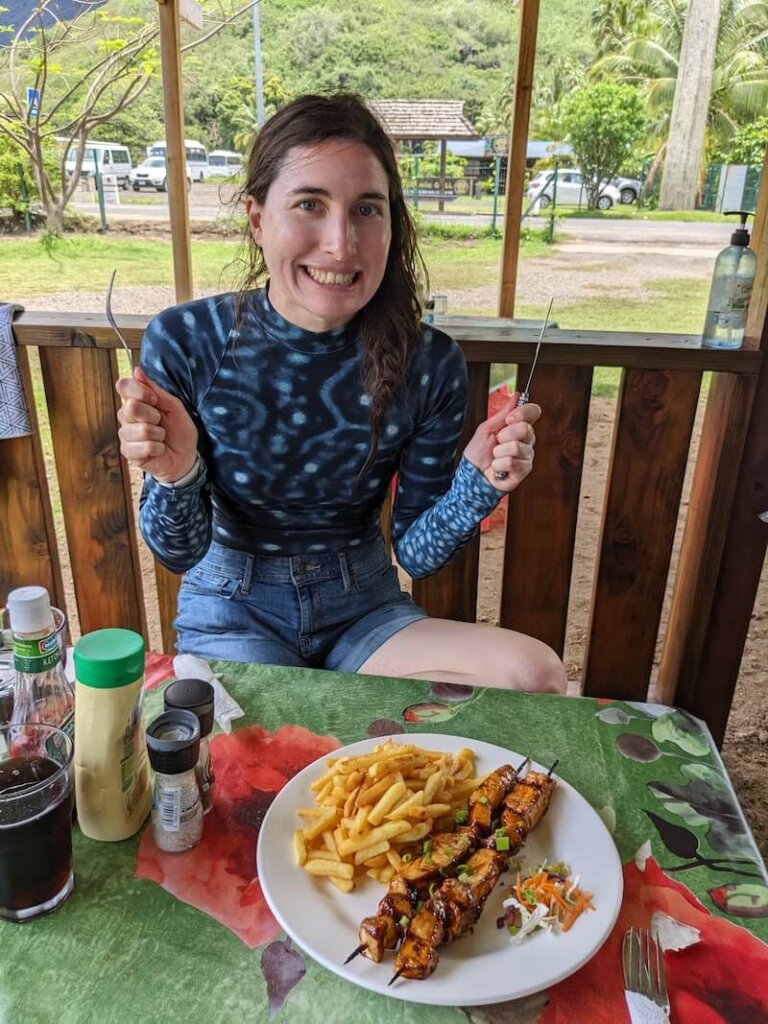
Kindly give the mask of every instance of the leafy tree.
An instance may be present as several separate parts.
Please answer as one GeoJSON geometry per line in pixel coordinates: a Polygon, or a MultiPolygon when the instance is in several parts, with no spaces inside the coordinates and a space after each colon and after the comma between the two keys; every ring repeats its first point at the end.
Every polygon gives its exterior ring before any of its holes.
{"type": "MultiPolygon", "coordinates": [[[[26,153],[8,139],[0,135],[0,210],[9,212],[14,224],[20,224],[25,213],[34,213],[35,207],[39,205],[39,195],[34,181],[28,171],[28,164],[26,153]]],[[[50,168],[55,164],[55,156],[48,151],[45,158],[50,168]]]]}
{"type": "MultiPolygon", "coordinates": [[[[427,177],[437,177],[440,172],[440,156],[437,144],[433,142],[424,142],[421,153],[403,152],[398,156],[399,169],[405,188],[412,188],[417,167],[416,161],[418,158],[418,174],[420,178],[427,177]]],[[[447,180],[464,176],[466,168],[466,159],[449,152],[446,153],[445,176],[447,180]]]]}
{"type": "MultiPolygon", "coordinates": [[[[768,106],[768,2],[764,0],[722,0],[722,4],[706,122],[706,146],[709,151],[726,147],[731,136],[742,126],[753,122],[768,106]]],[[[647,148],[655,154],[648,176],[649,183],[663,165],[667,147],[672,107],[676,89],[688,0],[645,0],[648,15],[634,25],[629,24],[615,47],[595,64],[592,70],[593,78],[608,75],[641,88],[646,99],[648,114],[647,148]]],[[[687,88],[696,91],[696,84],[689,82],[687,88]]]]}
{"type": "Polygon", "coordinates": [[[563,121],[584,179],[589,208],[595,208],[599,196],[601,184],[618,173],[644,130],[644,115],[641,97],[633,87],[608,81],[604,81],[578,90],[566,104],[563,121]]]}
{"type": "MultiPolygon", "coordinates": [[[[26,153],[45,214],[48,232],[58,234],[62,232],[64,211],[79,181],[87,140],[96,129],[111,122],[138,99],[159,71],[158,37],[159,29],[153,8],[146,3],[134,4],[139,13],[114,15],[111,11],[86,0],[69,22],[61,22],[56,15],[53,0],[44,0],[14,32],[0,54],[0,73],[5,72],[6,83],[0,93],[0,134],[26,153]],[[46,163],[46,153],[55,141],[61,146],[55,174],[46,163]],[[36,116],[26,108],[26,87],[36,88],[39,98],[36,116]],[[74,169],[70,174],[66,165],[68,153],[75,158],[74,169]]],[[[187,51],[205,42],[252,5],[253,0],[235,11],[230,5],[233,0],[222,0],[212,25],[181,48],[187,51]]]]}
{"type": "Polygon", "coordinates": [[[724,163],[761,165],[768,145],[768,115],[758,118],[753,122],[740,128],[733,136],[727,146],[714,154],[714,159],[724,163]]]}

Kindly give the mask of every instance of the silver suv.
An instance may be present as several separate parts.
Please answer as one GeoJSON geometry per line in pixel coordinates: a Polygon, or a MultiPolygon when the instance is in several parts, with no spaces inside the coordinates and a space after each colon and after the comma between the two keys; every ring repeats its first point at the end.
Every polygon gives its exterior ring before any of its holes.
{"type": "MultiPolygon", "coordinates": [[[[588,200],[582,174],[577,168],[559,168],[557,172],[557,188],[556,201],[564,205],[586,205],[588,200]]],[[[530,202],[538,200],[541,209],[546,208],[552,203],[554,192],[554,170],[547,170],[537,173],[531,180],[527,193],[530,202]]],[[[611,184],[606,183],[602,187],[597,203],[598,209],[605,210],[621,202],[620,191],[611,184]]]]}
{"type": "Polygon", "coordinates": [[[610,183],[619,190],[622,204],[628,205],[637,201],[640,195],[643,184],[641,180],[618,176],[611,179],[610,183]]]}

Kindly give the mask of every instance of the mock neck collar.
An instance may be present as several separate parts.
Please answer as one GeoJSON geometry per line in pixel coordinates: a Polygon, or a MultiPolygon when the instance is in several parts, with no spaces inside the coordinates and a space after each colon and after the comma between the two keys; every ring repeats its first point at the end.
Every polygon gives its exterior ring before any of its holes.
{"type": "Polygon", "coordinates": [[[341,350],[354,342],[357,335],[358,318],[331,330],[323,332],[313,332],[297,326],[286,319],[275,310],[268,297],[268,286],[250,292],[249,306],[261,324],[265,332],[273,340],[293,350],[309,354],[322,354],[341,350]]]}

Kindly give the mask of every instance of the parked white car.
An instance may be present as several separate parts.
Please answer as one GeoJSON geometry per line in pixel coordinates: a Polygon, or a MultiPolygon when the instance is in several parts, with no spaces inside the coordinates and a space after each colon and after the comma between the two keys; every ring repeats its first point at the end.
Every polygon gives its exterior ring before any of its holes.
{"type": "MultiPolygon", "coordinates": [[[[130,173],[129,180],[134,191],[139,191],[145,187],[155,188],[159,192],[167,191],[167,176],[166,161],[164,157],[149,157],[130,173]]],[[[188,189],[192,187],[192,176],[188,163],[186,170],[188,189]]]]}
{"type": "MultiPolygon", "coordinates": [[[[557,185],[556,202],[565,205],[587,205],[587,193],[580,170],[569,168],[559,168],[557,172],[557,185]]],[[[527,194],[530,202],[538,199],[541,209],[547,208],[552,202],[554,194],[554,170],[547,170],[538,173],[530,182],[527,194]]],[[[598,209],[605,210],[621,202],[621,192],[614,186],[605,182],[597,202],[598,209]]]]}

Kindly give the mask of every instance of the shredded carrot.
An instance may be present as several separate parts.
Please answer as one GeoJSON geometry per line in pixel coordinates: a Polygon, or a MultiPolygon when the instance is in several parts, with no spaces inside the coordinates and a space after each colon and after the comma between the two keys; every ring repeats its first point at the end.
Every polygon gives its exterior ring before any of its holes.
{"type": "Polygon", "coordinates": [[[572,883],[570,879],[564,879],[560,876],[550,874],[546,868],[541,868],[535,873],[523,879],[518,871],[511,891],[521,905],[533,910],[537,904],[547,907],[549,916],[555,918],[563,932],[569,931],[580,915],[586,910],[594,909],[591,900],[591,894],[577,888],[571,890],[572,883]]]}

